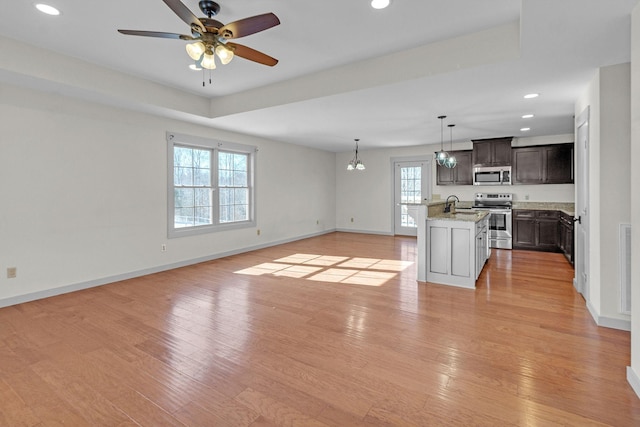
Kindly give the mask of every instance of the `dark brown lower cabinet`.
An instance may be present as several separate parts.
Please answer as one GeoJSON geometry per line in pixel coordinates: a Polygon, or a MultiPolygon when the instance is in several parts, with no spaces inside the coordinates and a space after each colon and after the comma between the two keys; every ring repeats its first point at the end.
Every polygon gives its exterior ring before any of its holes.
{"type": "Polygon", "coordinates": [[[573,247],[574,237],[574,226],[573,217],[562,212],[560,214],[559,247],[561,251],[562,251],[569,262],[573,265],[574,261],[574,251],[573,247]]]}
{"type": "Polygon", "coordinates": [[[513,240],[512,244],[514,249],[532,249],[536,247],[535,230],[535,211],[531,210],[514,210],[512,215],[513,227],[513,240]]]}
{"type": "Polygon", "coordinates": [[[559,243],[559,212],[546,210],[513,210],[513,248],[556,252],[560,252],[559,243]]]}

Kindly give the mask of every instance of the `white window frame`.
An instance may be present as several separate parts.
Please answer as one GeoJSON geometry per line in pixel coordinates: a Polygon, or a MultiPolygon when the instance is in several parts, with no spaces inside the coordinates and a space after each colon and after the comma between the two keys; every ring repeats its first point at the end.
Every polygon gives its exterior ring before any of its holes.
{"type": "Polygon", "coordinates": [[[167,146],[167,222],[168,238],[175,238],[236,229],[256,227],[256,209],[255,205],[256,195],[256,167],[257,147],[207,138],[187,135],[171,132],[166,132],[167,146]],[[174,162],[174,146],[181,146],[189,148],[211,150],[212,202],[212,212],[213,220],[212,224],[175,228],[174,162]],[[248,155],[247,177],[249,189],[249,195],[248,220],[228,223],[220,223],[219,195],[218,186],[218,155],[220,151],[239,153],[248,155]]]}

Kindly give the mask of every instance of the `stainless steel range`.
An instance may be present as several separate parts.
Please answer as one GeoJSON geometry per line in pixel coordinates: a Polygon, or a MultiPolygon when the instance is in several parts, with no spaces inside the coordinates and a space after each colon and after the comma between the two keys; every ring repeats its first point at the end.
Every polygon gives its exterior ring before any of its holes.
{"type": "Polygon", "coordinates": [[[488,210],[491,214],[489,222],[490,228],[490,248],[512,249],[512,200],[513,198],[511,193],[476,193],[473,206],[474,210],[488,210]]]}

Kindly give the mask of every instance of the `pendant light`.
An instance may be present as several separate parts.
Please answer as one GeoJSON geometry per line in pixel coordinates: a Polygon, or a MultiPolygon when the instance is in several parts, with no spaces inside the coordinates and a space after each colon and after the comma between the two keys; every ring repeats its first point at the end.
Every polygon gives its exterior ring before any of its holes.
{"type": "Polygon", "coordinates": [[[363,170],[366,168],[365,167],[361,160],[358,159],[358,143],[359,139],[355,139],[356,146],[355,151],[355,155],[353,159],[348,163],[347,169],[348,171],[357,170],[363,170]]]}
{"type": "Polygon", "coordinates": [[[437,117],[439,118],[441,122],[441,150],[438,152],[436,152],[436,160],[438,165],[443,166],[445,165],[446,161],[449,156],[447,152],[443,150],[443,120],[447,117],[443,115],[437,117]]]}
{"type": "MultiPolygon", "coordinates": [[[[445,166],[448,168],[453,168],[457,165],[457,161],[454,155],[450,153],[445,162],[445,166]]],[[[452,130],[455,125],[456,124],[449,124],[448,126],[450,130],[450,150],[453,151],[452,142],[452,130]]]]}

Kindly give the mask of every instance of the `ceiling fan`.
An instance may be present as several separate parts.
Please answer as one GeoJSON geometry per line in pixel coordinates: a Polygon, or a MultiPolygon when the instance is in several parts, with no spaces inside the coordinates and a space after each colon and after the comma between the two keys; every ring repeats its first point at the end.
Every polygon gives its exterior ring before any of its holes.
{"type": "Polygon", "coordinates": [[[269,66],[277,65],[278,60],[257,50],[248,47],[228,40],[244,37],[273,27],[280,24],[278,17],[272,13],[262,14],[232,22],[225,25],[213,18],[220,10],[219,4],[210,0],[203,0],[199,1],[199,8],[207,17],[198,18],[179,0],[162,0],[181,19],[190,26],[191,35],[151,31],[127,30],[118,29],[121,34],[194,41],[186,46],[187,53],[200,67],[208,69],[215,69],[215,63],[214,52],[222,64],[228,64],[235,55],[245,59],[269,66]]]}

